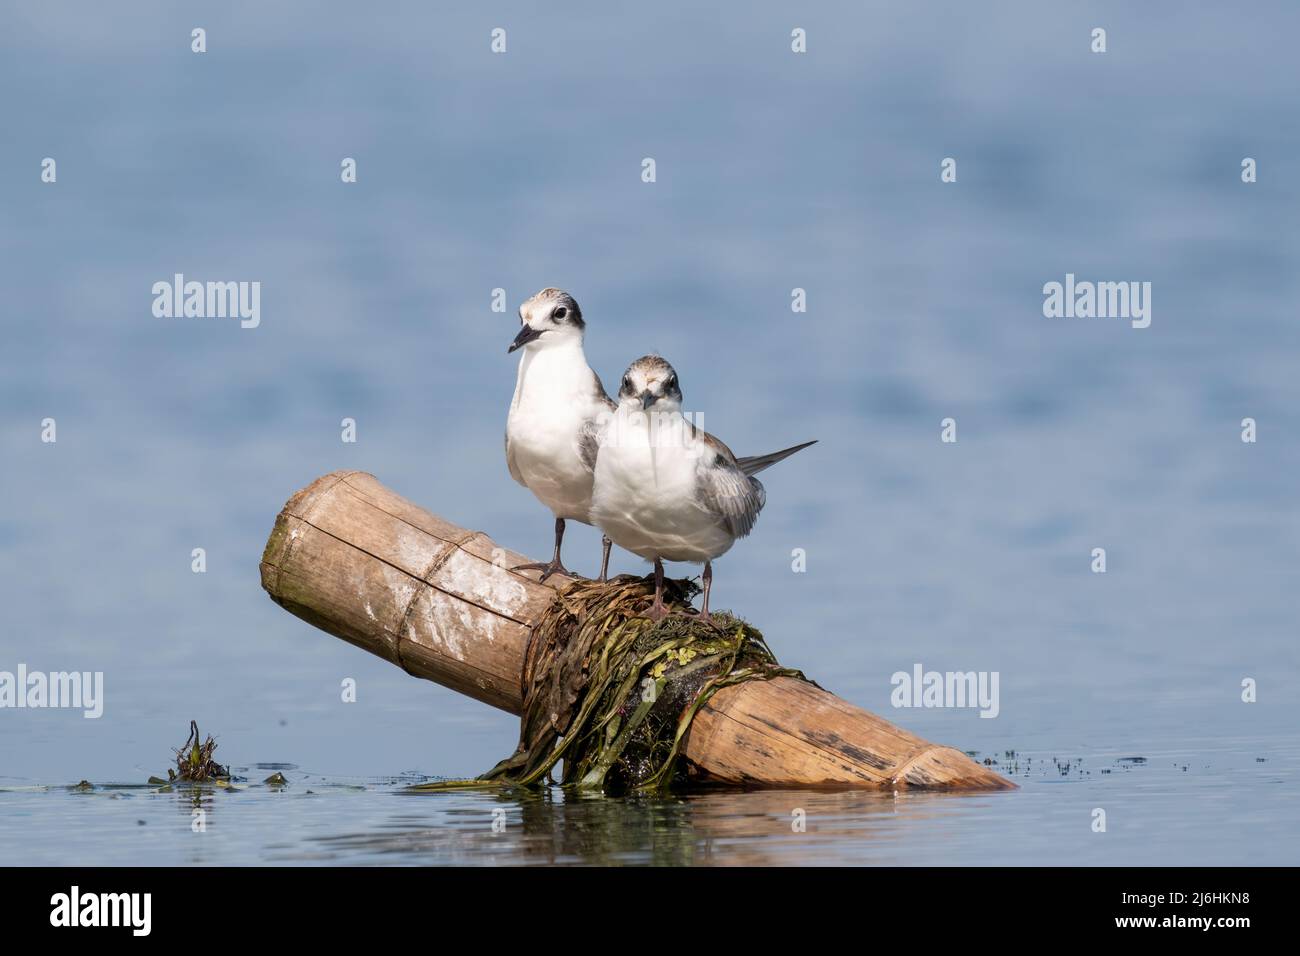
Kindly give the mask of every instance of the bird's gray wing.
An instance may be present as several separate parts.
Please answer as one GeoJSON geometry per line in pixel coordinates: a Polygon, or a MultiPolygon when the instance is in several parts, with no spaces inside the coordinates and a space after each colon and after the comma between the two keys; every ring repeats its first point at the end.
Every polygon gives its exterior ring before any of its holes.
{"type": "Polygon", "coordinates": [[[744,474],[751,476],[781,461],[799,451],[816,443],[816,439],[778,451],[762,455],[737,458],[737,464],[744,474]]]}
{"type": "Polygon", "coordinates": [[[512,446],[508,428],[505,434],[505,451],[508,469],[513,479],[518,483],[522,485],[526,485],[523,477],[516,464],[514,459],[512,446]]]}
{"type": "Polygon", "coordinates": [[[578,435],[578,451],[580,459],[588,472],[594,472],[597,457],[599,450],[599,438],[600,424],[594,419],[587,419],[581,425],[578,435]]]}
{"type": "MultiPolygon", "coordinates": [[[[604,422],[604,417],[592,417],[585,420],[580,427],[578,437],[578,450],[580,458],[588,471],[594,472],[599,446],[599,434],[604,422]]],[[[618,409],[616,403],[609,398],[597,374],[593,370],[594,390],[597,405],[610,416],[618,409]]]]}
{"type": "Polygon", "coordinates": [[[598,374],[592,370],[593,384],[594,392],[597,402],[611,411],[617,410],[617,405],[608,395],[598,374]]]}
{"type": "Polygon", "coordinates": [[[697,504],[717,517],[734,537],[744,537],[750,533],[765,502],[765,489],[757,479],[747,476],[738,465],[734,456],[722,442],[705,432],[697,432],[707,453],[701,455],[698,462],[696,488],[697,504]]]}

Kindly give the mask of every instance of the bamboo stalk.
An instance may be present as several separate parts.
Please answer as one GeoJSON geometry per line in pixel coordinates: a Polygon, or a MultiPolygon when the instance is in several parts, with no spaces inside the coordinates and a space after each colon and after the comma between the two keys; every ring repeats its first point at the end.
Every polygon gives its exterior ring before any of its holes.
{"type": "MultiPolygon", "coordinates": [[[[292,496],[278,516],[261,560],[261,584],[275,602],[309,623],[386,659],[415,676],[428,679],[516,715],[522,710],[522,673],[531,628],[569,579],[558,576],[540,585],[536,573],[507,570],[531,559],[495,544],[486,534],[462,529],[409,502],[363,471],[329,473],[292,496]]],[[[953,748],[933,744],[810,684],[784,677],[723,688],[698,712],[683,751],[691,774],[701,781],[748,785],[805,787],[838,786],[995,790],[1014,788],[1014,784],[953,748]]]]}

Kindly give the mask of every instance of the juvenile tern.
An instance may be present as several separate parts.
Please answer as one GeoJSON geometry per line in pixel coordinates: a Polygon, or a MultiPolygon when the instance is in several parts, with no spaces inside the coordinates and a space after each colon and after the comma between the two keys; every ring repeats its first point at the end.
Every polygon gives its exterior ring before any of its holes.
{"type": "Polygon", "coordinates": [[[691,423],[681,412],[682,395],[676,372],[666,360],[650,354],[633,362],[622,379],[615,414],[604,419],[599,435],[590,513],[593,522],[616,544],[654,563],[655,597],[647,615],[656,621],[668,613],[663,602],[663,560],[704,563],[701,620],[708,621],[712,574],[711,561],[726,552],[737,539],[750,533],[765,502],[765,489],[753,475],[816,442],[808,442],[768,454],[738,459],[724,443],[691,423]]]}

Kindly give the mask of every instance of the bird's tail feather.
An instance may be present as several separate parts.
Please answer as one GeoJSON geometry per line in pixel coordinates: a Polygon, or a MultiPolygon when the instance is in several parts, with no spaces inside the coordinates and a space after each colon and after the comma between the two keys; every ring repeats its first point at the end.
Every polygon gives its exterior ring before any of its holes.
{"type": "Polygon", "coordinates": [[[737,458],[737,464],[746,476],[752,476],[773,465],[789,457],[795,453],[816,443],[816,439],[778,451],[762,455],[737,458]]]}

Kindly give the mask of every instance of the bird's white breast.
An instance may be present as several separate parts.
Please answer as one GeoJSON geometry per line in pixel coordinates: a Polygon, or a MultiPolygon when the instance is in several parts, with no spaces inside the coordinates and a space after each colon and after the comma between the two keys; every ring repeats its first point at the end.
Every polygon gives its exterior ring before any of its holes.
{"type": "Polygon", "coordinates": [[[720,556],[735,540],[718,519],[696,503],[698,455],[708,453],[686,429],[651,429],[645,416],[618,411],[602,434],[603,440],[597,460],[592,501],[592,520],[618,545],[648,560],[702,562],[720,556]]]}
{"type": "Polygon", "coordinates": [[[584,424],[595,416],[601,406],[597,398],[594,376],[580,347],[549,347],[525,353],[520,362],[517,384],[507,423],[508,452],[514,472],[533,493],[559,517],[588,522],[593,478],[580,453],[580,434],[584,424]]]}

